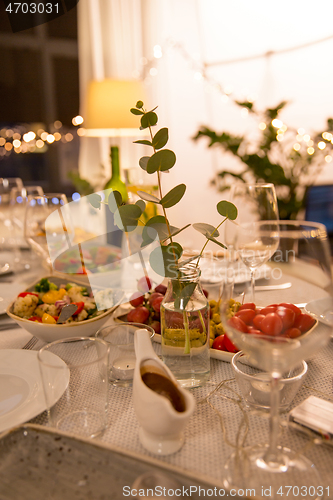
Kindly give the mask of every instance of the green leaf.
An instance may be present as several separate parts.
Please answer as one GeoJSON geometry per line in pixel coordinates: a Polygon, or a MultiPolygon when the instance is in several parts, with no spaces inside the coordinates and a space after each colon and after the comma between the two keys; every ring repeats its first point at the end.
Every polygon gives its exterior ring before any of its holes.
{"type": "MultiPolygon", "coordinates": [[[[180,229],[176,228],[174,228],[173,229],[177,229],[174,231],[172,230],[170,236],[173,237],[177,235],[181,232],[189,227],[190,227],[191,224],[187,224],[187,225],[180,229]]],[[[167,240],[169,237],[169,236],[165,239],[167,240]]],[[[172,229],[173,228],[171,228],[169,229],[172,229]]],[[[165,241],[164,239],[163,241],[165,241]]]]}
{"type": "Polygon", "coordinates": [[[151,226],[157,223],[167,224],[166,223],[166,219],[165,217],[161,215],[157,215],[149,219],[149,220],[146,224],[146,226],[151,226]]]}
{"type": "Polygon", "coordinates": [[[144,114],[141,118],[141,128],[143,129],[156,125],[156,124],[158,120],[157,114],[151,111],[149,112],[144,114]]]}
{"type": "Polygon", "coordinates": [[[163,277],[176,278],[178,277],[177,262],[174,261],[173,254],[169,252],[169,246],[162,246],[154,249],[150,254],[149,258],[149,262],[153,270],[158,274],[163,277]]]}
{"type": "Polygon", "coordinates": [[[130,111],[132,114],[137,115],[143,115],[144,113],[144,112],[140,110],[135,108],[131,108],[130,111]]]}
{"type": "Polygon", "coordinates": [[[217,240],[213,237],[207,237],[208,240],[213,242],[224,249],[227,249],[227,247],[223,244],[217,240]]]}
{"type": "Polygon", "coordinates": [[[144,246],[150,243],[156,239],[156,233],[157,233],[160,241],[166,241],[169,237],[169,231],[172,233],[180,231],[175,227],[171,226],[167,226],[165,216],[155,216],[150,219],[146,224],[147,225],[143,228],[142,235],[144,243],[144,246]]]}
{"type": "Polygon", "coordinates": [[[150,158],[151,157],[145,156],[143,157],[139,160],[139,164],[142,169],[146,171],[147,171],[147,165],[150,158]]]}
{"type": "Polygon", "coordinates": [[[114,221],[120,230],[127,232],[133,231],[137,227],[138,223],[138,219],[139,219],[142,213],[141,208],[135,204],[133,205],[127,204],[129,205],[123,205],[118,208],[114,215],[114,221]]]}
{"type": "Polygon", "coordinates": [[[146,207],[146,203],[142,200],[137,200],[135,204],[140,208],[142,212],[144,211],[146,207]]]}
{"type": "Polygon", "coordinates": [[[115,213],[117,210],[120,205],[121,207],[122,201],[122,197],[120,192],[116,191],[110,191],[108,197],[108,204],[109,210],[113,213],[115,213]]]}
{"type": "Polygon", "coordinates": [[[134,141],[134,143],[139,144],[145,145],[152,146],[152,142],[151,142],[148,140],[136,140],[138,141],[134,141]]]}
{"type": "Polygon", "coordinates": [[[175,310],[179,310],[182,311],[186,310],[186,307],[197,285],[196,281],[188,284],[182,289],[180,293],[176,298],[175,302],[174,303],[175,310]]]}
{"type": "Polygon", "coordinates": [[[176,161],[176,156],[174,152],[166,149],[167,150],[162,150],[158,151],[152,155],[148,161],[147,166],[147,173],[153,173],[157,171],[164,171],[168,170],[173,167],[176,161]]]}
{"type": "Polygon", "coordinates": [[[160,203],[160,201],[158,198],[151,194],[143,192],[144,191],[138,190],[140,191],[137,191],[138,196],[144,200],[155,203],[160,203]]]}
{"type": "Polygon", "coordinates": [[[195,255],[197,256],[193,256],[187,259],[180,262],[179,263],[179,268],[180,268],[189,263],[195,261],[193,260],[197,260],[200,256],[201,255],[195,255]]]}
{"type": "Polygon", "coordinates": [[[93,193],[87,196],[87,197],[90,204],[95,208],[100,209],[101,207],[101,203],[102,199],[100,195],[96,193],[93,193]]]}
{"type": "Polygon", "coordinates": [[[209,224],[203,223],[195,223],[191,225],[193,228],[202,234],[207,237],[211,237],[213,233],[215,237],[219,236],[219,231],[213,226],[209,224]]]}
{"type": "Polygon", "coordinates": [[[183,249],[181,245],[180,244],[176,242],[173,242],[171,243],[165,247],[167,252],[174,258],[176,255],[177,260],[181,257],[183,253],[183,249]]]}
{"type": "Polygon", "coordinates": [[[160,203],[164,208],[169,208],[175,205],[181,200],[185,193],[186,189],[186,185],[184,184],[179,184],[168,192],[161,200],[160,203]]]}
{"type": "Polygon", "coordinates": [[[224,217],[226,217],[231,220],[235,220],[237,217],[238,212],[236,206],[232,203],[225,200],[221,201],[217,204],[217,210],[220,215],[224,217]]]}
{"type": "Polygon", "coordinates": [[[161,128],[154,136],[152,142],[153,147],[157,150],[163,148],[166,144],[168,140],[168,128],[161,128]]]}
{"type": "Polygon", "coordinates": [[[140,109],[142,108],[144,104],[143,101],[139,100],[138,102],[137,100],[136,107],[136,108],[140,109]]]}

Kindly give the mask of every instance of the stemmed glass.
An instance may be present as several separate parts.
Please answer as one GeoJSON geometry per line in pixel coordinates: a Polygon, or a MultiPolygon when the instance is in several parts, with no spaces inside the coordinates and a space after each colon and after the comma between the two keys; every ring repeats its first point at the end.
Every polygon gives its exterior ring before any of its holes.
{"type": "Polygon", "coordinates": [[[257,269],[269,260],[276,250],[278,245],[278,208],[276,194],[274,185],[269,183],[259,183],[255,184],[234,184],[231,189],[230,196],[230,201],[235,204],[238,210],[238,215],[236,221],[227,220],[225,228],[225,239],[232,261],[235,256],[240,258],[245,265],[250,269],[252,302],[255,298],[255,273],[257,269]],[[266,221],[270,221],[265,224],[262,224],[266,221]]]}
{"type": "MultiPolygon", "coordinates": [[[[321,322],[317,323],[308,331],[292,333],[283,329],[273,335],[244,333],[236,329],[228,319],[228,305],[233,285],[231,280],[225,283],[221,303],[221,319],[228,336],[237,347],[248,354],[249,362],[256,367],[266,371],[270,376],[270,443],[250,448],[246,448],[232,455],[226,467],[226,486],[239,486],[245,482],[247,488],[262,486],[261,491],[277,483],[281,486],[295,484],[321,486],[318,473],[312,463],[302,455],[286,448],[278,446],[279,420],[279,403],[281,383],[284,374],[295,367],[301,360],[308,359],[321,347],[327,343],[332,333],[333,328],[321,322]]],[[[270,265],[278,271],[273,274],[286,274],[292,282],[293,297],[296,302],[308,296],[308,301],[332,296],[332,277],[330,267],[330,254],[326,228],[321,224],[302,221],[279,221],[278,228],[280,243],[270,265]]],[[[271,303],[268,295],[266,295],[267,305],[271,303]]],[[[276,302],[276,291],[272,302],[276,302]]],[[[280,302],[285,302],[282,294],[280,302]]],[[[271,235],[268,230],[267,237],[271,235]]]]}
{"type": "Polygon", "coordinates": [[[22,254],[21,249],[26,248],[27,244],[24,237],[24,230],[25,214],[28,196],[41,196],[44,192],[41,186],[26,186],[24,187],[15,187],[11,189],[9,205],[10,209],[10,216],[12,225],[14,241],[15,265],[15,270],[19,271],[31,268],[31,261],[26,252],[22,254]]]}
{"type": "Polygon", "coordinates": [[[26,240],[34,252],[43,258],[51,274],[53,269],[52,264],[57,256],[63,251],[68,249],[73,239],[74,232],[70,217],[66,195],[58,193],[47,194],[32,196],[28,196],[24,228],[24,235],[26,240]]]}

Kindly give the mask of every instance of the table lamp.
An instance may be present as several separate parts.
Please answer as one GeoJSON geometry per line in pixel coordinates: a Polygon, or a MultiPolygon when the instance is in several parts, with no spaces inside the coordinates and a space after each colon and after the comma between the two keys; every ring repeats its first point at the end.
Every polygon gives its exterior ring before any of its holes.
{"type": "MultiPolygon", "coordinates": [[[[91,81],[88,87],[86,102],[85,131],[84,137],[98,137],[102,138],[111,137],[138,137],[148,134],[146,130],[140,131],[138,128],[138,117],[130,113],[130,108],[134,107],[138,100],[145,101],[145,93],[143,85],[141,81],[133,80],[119,80],[107,78],[99,81],[91,81]]],[[[112,189],[120,192],[124,201],[128,201],[127,187],[120,177],[119,154],[119,146],[111,146],[111,177],[103,189],[112,189]]],[[[120,247],[120,241],[115,242],[116,233],[120,237],[120,231],[116,231],[112,221],[107,219],[108,242],[120,247]]]]}

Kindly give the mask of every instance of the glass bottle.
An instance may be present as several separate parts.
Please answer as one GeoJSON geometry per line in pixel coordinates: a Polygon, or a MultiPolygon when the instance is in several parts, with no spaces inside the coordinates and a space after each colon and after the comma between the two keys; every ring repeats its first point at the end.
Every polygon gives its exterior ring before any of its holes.
{"type": "Polygon", "coordinates": [[[162,359],[172,372],[183,387],[191,388],[203,385],[209,380],[210,368],[209,331],[209,305],[199,282],[200,270],[195,264],[189,263],[180,268],[178,278],[169,280],[167,290],[161,305],[161,339],[162,359]]]}
{"type": "MultiPolygon", "coordinates": [[[[111,167],[112,173],[111,177],[104,187],[105,193],[107,199],[111,191],[117,191],[121,194],[123,202],[128,202],[128,196],[127,189],[125,183],[121,180],[120,175],[119,150],[118,146],[112,146],[110,155],[111,159],[111,167]]],[[[107,243],[117,247],[121,247],[122,243],[123,232],[114,224],[114,214],[106,206],[106,217],[107,239],[107,243]]]]}

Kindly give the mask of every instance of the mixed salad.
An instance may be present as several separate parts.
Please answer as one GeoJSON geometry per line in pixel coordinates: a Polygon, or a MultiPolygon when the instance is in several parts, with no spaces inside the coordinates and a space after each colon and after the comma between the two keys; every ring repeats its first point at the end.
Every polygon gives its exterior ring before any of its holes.
{"type": "Polygon", "coordinates": [[[113,264],[117,269],[118,265],[117,263],[121,258],[121,249],[116,247],[91,245],[89,248],[82,248],[81,255],[78,246],[74,247],[57,257],[54,263],[54,269],[59,272],[63,272],[69,274],[85,274],[105,272],[109,269],[108,265],[113,264]]]}
{"type": "Polygon", "coordinates": [[[77,305],[77,310],[65,323],[78,322],[93,318],[103,313],[105,310],[98,309],[93,296],[89,294],[86,287],[78,285],[74,283],[69,283],[58,286],[47,279],[43,278],[36,284],[33,292],[28,291],[20,293],[13,304],[13,313],[22,318],[37,322],[51,324],[55,324],[63,307],[68,304],[73,304],[77,305]]]}

